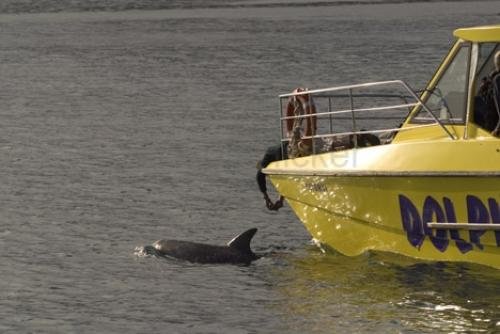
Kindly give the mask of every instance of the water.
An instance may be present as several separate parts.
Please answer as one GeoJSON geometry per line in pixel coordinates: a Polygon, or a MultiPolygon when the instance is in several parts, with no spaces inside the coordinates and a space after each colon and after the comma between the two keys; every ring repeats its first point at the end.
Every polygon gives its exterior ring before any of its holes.
{"type": "Polygon", "coordinates": [[[5,333],[137,333],[141,332],[184,333],[371,333],[500,332],[500,272],[472,265],[419,263],[395,256],[368,254],[352,259],[336,254],[323,254],[309,244],[309,236],[288,207],[275,214],[267,211],[254,180],[256,160],[279,138],[276,95],[300,86],[312,87],[400,78],[417,88],[423,86],[452,42],[451,31],[457,27],[498,22],[500,10],[496,1],[449,2],[342,5],[333,1],[306,6],[302,1],[277,1],[271,6],[259,5],[259,1],[72,1],[2,1],[0,20],[0,100],[0,179],[2,184],[0,218],[0,332],[5,333]],[[135,256],[134,248],[164,237],[221,244],[250,227],[260,228],[252,247],[267,256],[247,267],[200,265],[135,256]]]}

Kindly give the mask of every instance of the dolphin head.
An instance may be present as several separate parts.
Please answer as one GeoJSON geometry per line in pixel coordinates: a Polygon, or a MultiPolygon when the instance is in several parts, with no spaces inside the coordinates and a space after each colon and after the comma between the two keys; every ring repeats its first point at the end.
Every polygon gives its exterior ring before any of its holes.
{"type": "Polygon", "coordinates": [[[135,249],[135,254],[141,257],[154,256],[161,256],[161,255],[155,247],[150,245],[145,245],[147,246],[143,246],[137,247],[135,249]]]}

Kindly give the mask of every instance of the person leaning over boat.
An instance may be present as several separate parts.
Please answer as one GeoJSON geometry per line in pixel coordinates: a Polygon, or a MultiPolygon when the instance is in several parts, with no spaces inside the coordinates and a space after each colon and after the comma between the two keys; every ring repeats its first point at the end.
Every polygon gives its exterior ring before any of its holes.
{"type": "Polygon", "coordinates": [[[495,70],[486,77],[482,79],[478,94],[480,103],[476,104],[477,111],[476,121],[479,125],[492,133],[492,135],[499,136],[500,134],[500,51],[497,51],[494,57],[494,62],[495,70]]]}
{"type": "Polygon", "coordinates": [[[285,143],[283,150],[281,145],[272,146],[267,149],[262,159],[258,162],[257,166],[258,170],[256,175],[256,179],[259,187],[259,190],[263,193],[266,206],[269,210],[276,211],[280,209],[283,205],[283,198],[281,195],[276,202],[273,203],[269,196],[267,192],[266,175],[262,171],[262,169],[267,167],[271,162],[287,159],[287,149],[288,143],[285,143]]]}

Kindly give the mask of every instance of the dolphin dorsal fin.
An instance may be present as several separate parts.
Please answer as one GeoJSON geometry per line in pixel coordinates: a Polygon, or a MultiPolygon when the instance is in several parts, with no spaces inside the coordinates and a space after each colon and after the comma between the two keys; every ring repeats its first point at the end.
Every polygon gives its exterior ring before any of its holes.
{"type": "Polygon", "coordinates": [[[238,250],[242,252],[248,253],[252,253],[250,246],[250,243],[253,237],[257,231],[257,228],[252,228],[242,233],[231,240],[227,245],[227,246],[238,250]]]}

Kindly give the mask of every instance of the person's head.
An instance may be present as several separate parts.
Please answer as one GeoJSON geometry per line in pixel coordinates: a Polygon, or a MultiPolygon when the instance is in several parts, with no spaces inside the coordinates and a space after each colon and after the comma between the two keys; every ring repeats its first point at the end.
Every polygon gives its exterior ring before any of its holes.
{"type": "Polygon", "coordinates": [[[500,51],[497,51],[495,55],[494,60],[495,67],[497,71],[500,71],[500,51]]]}

